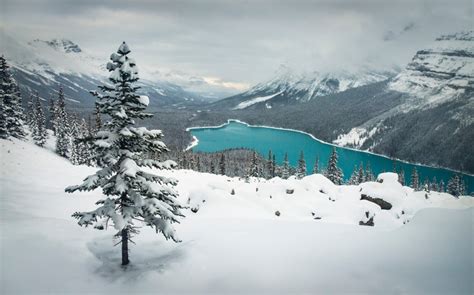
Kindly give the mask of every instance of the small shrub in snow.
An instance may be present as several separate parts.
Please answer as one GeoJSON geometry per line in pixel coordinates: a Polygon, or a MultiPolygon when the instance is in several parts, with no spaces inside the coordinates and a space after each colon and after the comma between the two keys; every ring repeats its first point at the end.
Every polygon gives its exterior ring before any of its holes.
{"type": "Polygon", "coordinates": [[[278,211],[275,211],[275,215],[278,216],[282,215],[281,214],[280,211],[276,210],[278,211]]]}

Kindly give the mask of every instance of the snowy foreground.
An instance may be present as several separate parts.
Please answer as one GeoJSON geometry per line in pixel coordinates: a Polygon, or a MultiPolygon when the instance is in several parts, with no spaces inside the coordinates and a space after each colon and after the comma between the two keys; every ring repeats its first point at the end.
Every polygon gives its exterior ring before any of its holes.
{"type": "Polygon", "coordinates": [[[415,192],[398,184],[391,173],[381,174],[382,183],[366,183],[359,186],[336,186],[321,175],[313,175],[300,180],[252,180],[250,184],[238,179],[183,170],[168,172],[178,179],[181,202],[193,209],[185,211],[187,216],[176,228],[183,242],[178,245],[144,227],[131,246],[131,265],[124,269],[120,266],[120,247],[113,247],[113,228],[107,231],[79,227],[70,215],[76,211],[92,210],[99,192],[65,194],[64,187],[81,182],[95,168],[72,165],[52,152],[25,142],[2,140],[0,189],[1,251],[0,294],[77,293],[270,293],[353,293],[357,292],[382,294],[399,293],[473,293],[473,243],[474,199],[469,197],[454,198],[448,194],[436,193],[415,192]],[[392,205],[391,210],[381,210],[380,206],[366,200],[360,200],[361,194],[382,199],[392,205]],[[376,226],[360,226],[359,222],[367,222],[371,217],[376,226]],[[294,190],[293,194],[287,194],[287,189],[294,190]]]}

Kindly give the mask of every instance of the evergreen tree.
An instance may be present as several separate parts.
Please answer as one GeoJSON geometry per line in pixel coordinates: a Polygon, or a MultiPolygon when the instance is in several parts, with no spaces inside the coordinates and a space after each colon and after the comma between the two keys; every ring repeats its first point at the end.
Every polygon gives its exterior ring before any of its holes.
{"type": "Polygon", "coordinates": [[[98,99],[97,103],[100,113],[110,118],[101,131],[98,132],[93,143],[100,168],[95,174],[86,178],[83,184],[66,188],[67,192],[95,190],[100,187],[107,198],[97,202],[99,208],[90,212],[77,212],[72,216],[79,220],[79,225],[84,226],[93,225],[98,229],[105,229],[110,219],[113,223],[122,247],[122,265],[127,265],[129,261],[128,252],[128,243],[133,233],[138,233],[135,224],[139,222],[155,229],[157,233],[162,233],[166,239],[179,240],[171,223],[179,222],[178,217],[183,215],[180,211],[182,207],[177,200],[177,192],[172,188],[177,182],[173,179],[143,171],[142,167],[152,167],[158,169],[171,169],[177,164],[170,160],[162,162],[147,158],[147,155],[154,154],[158,155],[168,150],[161,140],[163,134],[158,130],[149,130],[144,127],[134,127],[136,120],[148,118],[153,115],[144,112],[149,102],[148,98],[135,94],[138,89],[135,84],[138,80],[138,74],[135,61],[127,55],[131,52],[125,42],[119,47],[118,52],[111,55],[112,62],[107,63],[107,68],[111,73],[109,80],[113,86],[106,85],[98,87],[103,93],[93,93],[98,99]]]}
{"type": "Polygon", "coordinates": [[[68,136],[66,137],[69,139],[68,146],[70,147],[70,151],[69,158],[72,164],[75,165],[79,165],[81,161],[80,156],[81,152],[79,142],[76,140],[80,138],[79,133],[80,135],[79,128],[78,119],[76,115],[71,115],[69,118],[69,124],[68,124],[70,128],[67,132],[68,136]]]}
{"type": "Polygon", "coordinates": [[[362,161],[359,166],[358,172],[357,175],[357,180],[358,184],[365,182],[365,172],[362,161]]]}
{"type": "Polygon", "coordinates": [[[351,185],[356,185],[360,184],[358,180],[359,170],[355,164],[353,171],[349,180],[348,179],[348,184],[351,185]]]}
{"type": "Polygon", "coordinates": [[[420,186],[419,177],[416,167],[413,167],[411,178],[411,188],[412,188],[416,191],[420,190],[420,186]]]}
{"type": "Polygon", "coordinates": [[[272,164],[271,177],[273,178],[277,175],[276,172],[276,168],[277,166],[276,161],[276,157],[274,153],[272,156],[272,164]]]}
{"type": "Polygon", "coordinates": [[[217,174],[215,165],[213,160],[211,160],[210,167],[210,172],[213,174],[217,174]]]}
{"type": "Polygon", "coordinates": [[[301,179],[305,177],[306,175],[306,163],[304,158],[304,154],[302,150],[298,161],[298,166],[296,172],[296,177],[299,179],[301,179]]]}
{"type": "Polygon", "coordinates": [[[368,182],[373,181],[375,180],[375,176],[372,171],[371,168],[370,162],[367,162],[367,163],[364,175],[364,182],[368,182]]]}
{"type": "Polygon", "coordinates": [[[4,103],[4,93],[2,89],[0,87],[0,137],[1,139],[5,139],[9,138],[10,134],[9,135],[7,124],[6,107],[4,103]]]}
{"type": "Polygon", "coordinates": [[[288,153],[285,153],[282,169],[281,167],[281,175],[282,179],[288,179],[290,175],[290,169],[288,157],[288,153]]]}
{"type": "Polygon", "coordinates": [[[459,175],[458,174],[454,174],[449,180],[447,186],[447,193],[448,193],[456,197],[457,197],[464,194],[465,193],[465,189],[463,181],[459,175]]]}
{"type": "Polygon", "coordinates": [[[337,166],[338,162],[338,157],[336,148],[334,147],[330,156],[328,163],[327,168],[325,172],[325,176],[335,184],[340,185],[342,184],[343,180],[343,174],[341,169],[337,166]]]}
{"type": "Polygon", "coordinates": [[[33,137],[35,144],[42,147],[46,143],[47,137],[46,122],[44,113],[39,96],[38,95],[36,99],[35,110],[35,115],[36,121],[35,128],[33,131],[33,137]]]}
{"type": "Polygon", "coordinates": [[[438,182],[436,177],[435,175],[430,183],[430,190],[435,191],[439,191],[438,182]]]}
{"type": "Polygon", "coordinates": [[[445,184],[443,180],[441,180],[439,186],[439,192],[445,192],[445,184]]]}
{"type": "Polygon", "coordinates": [[[269,179],[273,178],[275,176],[274,173],[275,170],[274,165],[273,158],[273,154],[271,150],[269,150],[268,154],[268,158],[266,164],[266,171],[267,169],[266,175],[267,177],[265,178],[269,179]]]}
{"type": "Polygon", "coordinates": [[[398,174],[398,180],[400,183],[400,185],[401,183],[404,187],[406,183],[405,178],[405,173],[403,169],[402,168],[398,174]]]}
{"type": "Polygon", "coordinates": [[[26,114],[27,114],[26,118],[26,122],[29,127],[31,132],[33,132],[33,129],[34,131],[36,127],[35,125],[37,121],[35,111],[35,105],[36,97],[40,95],[37,93],[31,93],[30,96],[29,101],[28,99],[26,114]]]}
{"type": "Polygon", "coordinates": [[[21,100],[21,96],[19,88],[10,72],[10,68],[5,59],[4,56],[0,56],[0,101],[1,105],[0,112],[0,138],[8,138],[9,136],[21,139],[25,137],[24,120],[24,113],[21,100]]]}
{"type": "Polygon", "coordinates": [[[255,151],[252,153],[252,157],[249,169],[249,171],[248,175],[252,177],[260,177],[260,171],[259,167],[257,151],[256,153],[255,151]]]}
{"type": "Polygon", "coordinates": [[[201,167],[200,157],[198,156],[197,155],[196,162],[196,171],[200,172],[202,168],[201,167]]]}
{"type": "Polygon", "coordinates": [[[55,136],[57,135],[58,122],[57,117],[56,104],[53,98],[50,99],[49,110],[49,124],[55,136]]]}
{"type": "Polygon", "coordinates": [[[71,121],[66,111],[65,106],[65,98],[62,86],[60,86],[58,93],[58,97],[56,107],[56,112],[55,116],[57,121],[56,134],[57,139],[56,142],[56,153],[63,157],[70,159],[71,157],[75,157],[72,144],[72,139],[73,127],[71,127],[71,121]]]}
{"type": "Polygon", "coordinates": [[[219,162],[219,172],[221,175],[225,175],[226,174],[225,157],[224,153],[221,153],[221,156],[219,162]]]}
{"type": "Polygon", "coordinates": [[[314,164],[312,173],[314,174],[318,174],[320,172],[319,169],[319,157],[316,157],[315,163],[314,164]]]}

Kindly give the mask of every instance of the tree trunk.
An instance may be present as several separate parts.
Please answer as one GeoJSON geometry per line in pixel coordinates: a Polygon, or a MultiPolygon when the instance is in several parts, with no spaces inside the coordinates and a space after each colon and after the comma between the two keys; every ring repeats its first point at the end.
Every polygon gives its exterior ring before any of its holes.
{"type": "Polygon", "coordinates": [[[125,228],[123,228],[121,233],[122,241],[121,243],[122,247],[122,265],[126,265],[129,264],[128,251],[128,230],[125,228]]]}

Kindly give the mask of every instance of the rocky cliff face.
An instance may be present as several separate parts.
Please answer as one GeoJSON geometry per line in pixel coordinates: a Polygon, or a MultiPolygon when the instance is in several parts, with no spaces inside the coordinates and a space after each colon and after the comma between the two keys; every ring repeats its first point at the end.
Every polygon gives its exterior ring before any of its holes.
{"type": "Polygon", "coordinates": [[[418,51],[406,68],[393,81],[389,86],[390,89],[408,94],[413,98],[406,103],[411,104],[410,108],[423,107],[431,107],[455,99],[464,97],[467,98],[472,97],[474,90],[474,31],[468,31],[439,37],[431,46],[426,49],[418,51]]]}

